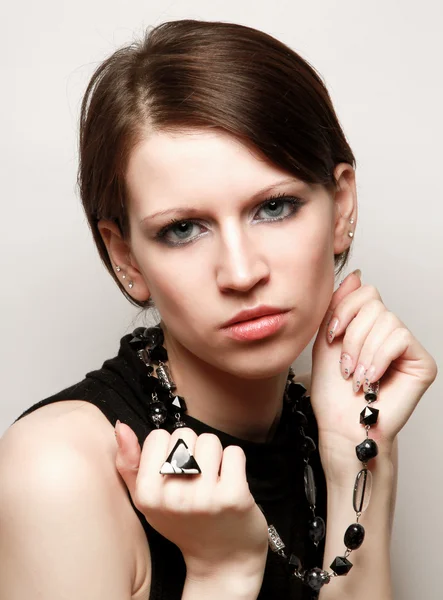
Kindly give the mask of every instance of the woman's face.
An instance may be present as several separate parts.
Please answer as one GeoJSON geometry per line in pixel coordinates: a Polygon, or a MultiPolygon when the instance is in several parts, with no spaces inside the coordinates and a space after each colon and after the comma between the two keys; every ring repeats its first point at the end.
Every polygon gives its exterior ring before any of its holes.
{"type": "Polygon", "coordinates": [[[166,326],[169,337],[176,347],[219,369],[242,377],[255,378],[271,376],[287,368],[307,345],[316,332],[329,304],[334,284],[334,249],[335,207],[333,199],[323,186],[307,184],[266,162],[247,147],[223,132],[192,130],[187,133],[156,133],[135,148],[129,162],[127,176],[131,238],[131,255],[166,326]],[[264,306],[279,314],[239,327],[222,327],[242,311],[264,306]]]}

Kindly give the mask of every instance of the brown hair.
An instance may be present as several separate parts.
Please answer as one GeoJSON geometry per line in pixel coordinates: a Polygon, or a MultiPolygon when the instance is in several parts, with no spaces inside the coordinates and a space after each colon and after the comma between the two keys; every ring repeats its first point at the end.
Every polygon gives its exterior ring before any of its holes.
{"type": "MultiPolygon", "coordinates": [[[[78,182],[82,203],[101,258],[125,295],[132,303],[144,307],[149,304],[136,302],[122,286],[115,273],[97,226],[99,219],[111,219],[117,223],[125,240],[129,238],[125,174],[129,155],[134,146],[150,132],[198,128],[218,128],[254,147],[272,163],[288,171],[306,182],[322,184],[333,189],[336,184],[333,171],[337,163],[344,162],[355,166],[355,160],[335,113],[328,91],[316,71],[294,51],[269,35],[249,27],[231,23],[190,20],[177,20],[163,23],[145,32],[142,39],[116,51],[96,69],[88,85],[81,105],[78,182]]],[[[349,249],[335,257],[336,275],[341,272],[347,261],[349,249]]]]}

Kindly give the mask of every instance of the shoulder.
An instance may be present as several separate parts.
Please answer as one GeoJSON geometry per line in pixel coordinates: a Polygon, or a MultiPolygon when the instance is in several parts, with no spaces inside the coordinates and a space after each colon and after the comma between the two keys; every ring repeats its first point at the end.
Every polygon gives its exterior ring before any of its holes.
{"type": "Polygon", "coordinates": [[[46,548],[50,556],[58,547],[63,548],[63,566],[60,562],[61,573],[70,561],[95,561],[97,568],[105,566],[121,580],[121,584],[134,589],[134,582],[141,577],[141,563],[140,548],[149,553],[144,531],[130,503],[126,487],[115,467],[116,442],[113,427],[97,407],[82,400],[69,400],[46,405],[15,422],[0,439],[0,477],[2,484],[0,499],[0,519],[3,534],[9,520],[11,539],[29,540],[36,550],[29,549],[28,560],[40,562],[42,558],[42,547],[46,548]]]}

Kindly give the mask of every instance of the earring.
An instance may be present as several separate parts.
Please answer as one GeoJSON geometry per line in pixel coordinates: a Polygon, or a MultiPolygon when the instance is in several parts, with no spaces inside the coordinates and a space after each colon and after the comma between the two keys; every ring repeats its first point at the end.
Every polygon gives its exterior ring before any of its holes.
{"type": "Polygon", "coordinates": [[[129,281],[128,286],[130,288],[132,288],[134,284],[133,283],[132,281],[129,281]]]}
{"type": "Polygon", "coordinates": [[[115,266],[117,272],[120,272],[121,271],[121,267],[117,265],[116,264],[116,268],[115,266]]]}
{"type": "Polygon", "coordinates": [[[349,221],[350,224],[353,224],[354,223],[354,219],[352,217],[349,221]]]}
{"type": "Polygon", "coordinates": [[[352,231],[349,231],[348,234],[349,237],[352,238],[353,238],[354,235],[352,231]]]}

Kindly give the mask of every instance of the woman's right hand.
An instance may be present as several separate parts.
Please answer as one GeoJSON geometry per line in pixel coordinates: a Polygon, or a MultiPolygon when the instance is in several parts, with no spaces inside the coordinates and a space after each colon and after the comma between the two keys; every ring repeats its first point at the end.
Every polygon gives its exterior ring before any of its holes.
{"type": "Polygon", "coordinates": [[[141,451],[136,435],[128,425],[120,423],[115,430],[119,447],[116,457],[116,467],[129,491],[135,506],[158,532],[179,547],[186,563],[187,575],[197,579],[228,574],[230,578],[257,578],[258,590],[262,581],[268,548],[266,519],[256,504],[248,486],[245,469],[246,461],[243,450],[237,446],[228,446],[224,451],[217,435],[205,433],[199,436],[189,428],[181,428],[170,434],[164,429],[153,430],[146,438],[141,451]],[[203,472],[198,475],[163,475],[158,473],[177,441],[182,437],[203,472]]]}

